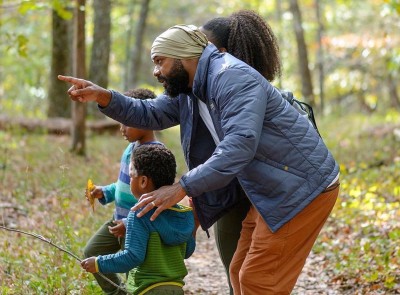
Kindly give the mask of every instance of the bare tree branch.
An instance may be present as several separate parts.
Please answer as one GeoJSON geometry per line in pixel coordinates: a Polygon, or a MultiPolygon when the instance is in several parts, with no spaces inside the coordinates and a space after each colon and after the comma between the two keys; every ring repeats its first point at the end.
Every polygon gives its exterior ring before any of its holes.
{"type": "MultiPolygon", "coordinates": [[[[14,229],[3,226],[0,225],[0,229],[3,229],[8,231],[15,232],[27,235],[38,239],[51,245],[61,251],[71,256],[80,262],[83,260],[78,257],[78,256],[71,252],[55,244],[50,240],[40,235],[35,233],[31,233],[16,229],[14,229]]],[[[111,284],[127,294],[130,294],[126,289],[116,284],[101,273],[99,271],[97,274],[101,275],[100,276],[111,284]]]]}

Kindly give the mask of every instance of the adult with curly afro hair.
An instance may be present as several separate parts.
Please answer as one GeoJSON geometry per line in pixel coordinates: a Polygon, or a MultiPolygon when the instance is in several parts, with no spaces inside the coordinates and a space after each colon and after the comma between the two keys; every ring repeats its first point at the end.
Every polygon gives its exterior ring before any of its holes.
{"type": "Polygon", "coordinates": [[[220,17],[212,19],[199,28],[215,46],[222,52],[227,52],[251,66],[264,76],[268,81],[272,81],[281,74],[281,64],[277,39],[268,23],[256,12],[249,10],[242,10],[232,14],[228,17],[220,17]]]}
{"type": "MultiPolygon", "coordinates": [[[[200,29],[207,37],[209,41],[215,45],[221,52],[227,52],[251,66],[266,78],[270,82],[281,75],[281,64],[277,39],[268,23],[256,12],[249,10],[241,10],[226,17],[221,17],[215,18],[205,23],[200,29]]],[[[227,274],[230,291],[233,295],[233,290],[230,282],[229,273],[229,269],[231,261],[236,249],[242,227],[242,223],[250,206],[247,197],[240,202],[229,212],[218,220],[213,226],[216,243],[221,260],[227,274]]]]}
{"type": "MultiPolygon", "coordinates": [[[[269,24],[257,13],[251,10],[240,10],[227,17],[217,17],[205,23],[200,29],[207,37],[209,41],[215,45],[221,52],[226,52],[245,62],[256,70],[270,82],[281,75],[281,63],[278,42],[269,24]]],[[[230,294],[233,294],[230,276],[230,267],[233,256],[236,250],[242,227],[242,223],[248,212],[250,205],[246,197],[213,225],[215,239],[219,254],[227,275],[229,284],[230,294]]],[[[232,270],[236,273],[236,283],[238,286],[238,270],[241,267],[237,267],[232,270]]],[[[244,257],[242,256],[236,264],[242,265],[244,257]]],[[[286,94],[281,92],[283,96],[286,94]]]]}

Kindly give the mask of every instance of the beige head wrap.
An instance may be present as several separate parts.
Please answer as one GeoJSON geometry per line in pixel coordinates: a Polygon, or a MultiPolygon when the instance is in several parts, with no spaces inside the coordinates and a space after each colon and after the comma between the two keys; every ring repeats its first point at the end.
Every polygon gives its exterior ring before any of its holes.
{"type": "Polygon", "coordinates": [[[179,59],[183,59],[199,57],[208,43],[208,41],[206,37],[203,33],[199,31],[197,27],[193,25],[175,25],[160,35],[156,38],[152,45],[151,51],[151,55],[152,61],[155,56],[161,56],[174,58],[179,59]]]}

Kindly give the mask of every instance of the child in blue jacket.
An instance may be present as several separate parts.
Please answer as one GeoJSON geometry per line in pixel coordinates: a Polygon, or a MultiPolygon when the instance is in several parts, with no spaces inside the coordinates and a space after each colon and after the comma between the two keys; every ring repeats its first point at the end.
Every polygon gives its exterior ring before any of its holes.
{"type": "MultiPolygon", "coordinates": [[[[192,208],[177,204],[167,210],[163,211],[155,221],[150,221],[150,217],[155,208],[149,213],[141,218],[136,218],[137,212],[130,212],[127,219],[127,229],[125,249],[119,253],[87,258],[81,262],[82,267],[89,272],[118,273],[130,271],[126,285],[129,292],[136,294],[183,294],[184,278],[188,273],[183,259],[190,257],[195,248],[195,242],[192,232],[194,228],[194,220],[192,208]]],[[[134,150],[129,171],[131,192],[137,197],[166,185],[171,185],[174,181],[176,173],[176,165],[175,158],[170,150],[160,145],[142,145],[134,150]]]]}

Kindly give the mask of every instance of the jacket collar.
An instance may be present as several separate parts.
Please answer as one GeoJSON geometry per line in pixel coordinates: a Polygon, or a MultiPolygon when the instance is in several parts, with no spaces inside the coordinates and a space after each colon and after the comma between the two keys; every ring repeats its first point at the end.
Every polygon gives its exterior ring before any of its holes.
{"type": "Polygon", "coordinates": [[[207,97],[206,93],[207,85],[207,76],[211,58],[220,51],[212,44],[210,43],[204,50],[199,60],[194,79],[193,88],[192,93],[193,91],[194,96],[206,103],[207,97]]]}

